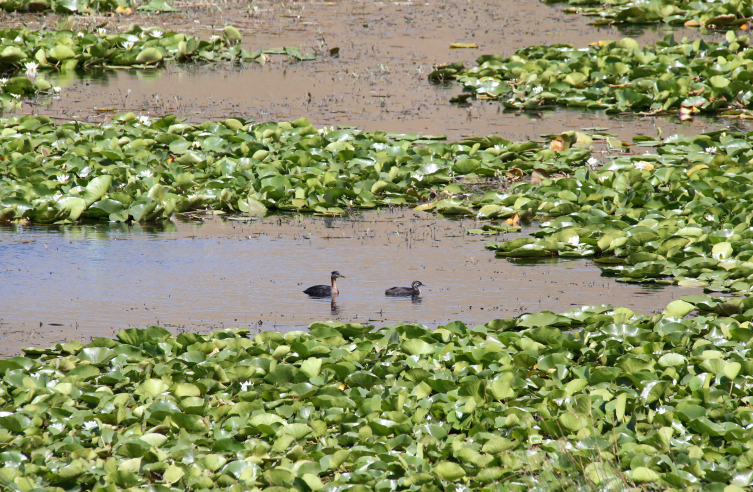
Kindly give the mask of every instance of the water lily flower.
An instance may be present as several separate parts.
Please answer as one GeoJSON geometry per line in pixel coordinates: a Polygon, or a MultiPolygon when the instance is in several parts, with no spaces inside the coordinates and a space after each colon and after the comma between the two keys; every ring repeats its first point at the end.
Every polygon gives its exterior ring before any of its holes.
{"type": "Polygon", "coordinates": [[[712,222],[716,220],[716,217],[713,215],[710,214],[705,217],[705,219],[708,221],[712,221],[712,222]]]}
{"type": "Polygon", "coordinates": [[[52,88],[53,92],[57,94],[60,93],[61,89],[61,87],[57,86],[53,86],[52,88]]]}
{"type": "Polygon", "coordinates": [[[51,428],[57,430],[58,432],[62,432],[66,427],[65,424],[58,422],[53,424],[52,424],[47,428],[51,428]]]}
{"type": "Polygon", "coordinates": [[[718,153],[718,148],[714,146],[713,146],[706,148],[705,151],[708,154],[714,154],[718,153]]]}
{"type": "Polygon", "coordinates": [[[241,383],[241,390],[244,392],[248,390],[248,387],[252,385],[252,383],[247,381],[248,382],[245,382],[241,383]]]}
{"type": "Polygon", "coordinates": [[[134,42],[132,41],[126,41],[122,45],[124,49],[129,50],[133,48],[134,44],[134,42]]]}
{"type": "Polygon", "coordinates": [[[542,86],[537,86],[533,88],[532,92],[535,94],[539,94],[544,91],[542,86]]]}
{"type": "Polygon", "coordinates": [[[579,237],[578,235],[574,235],[567,241],[569,245],[577,246],[580,244],[579,237]]]}
{"type": "Polygon", "coordinates": [[[209,39],[210,42],[213,42],[217,40],[221,39],[221,37],[217,35],[211,35],[209,39]]]}
{"type": "Polygon", "coordinates": [[[23,39],[21,35],[19,35],[14,39],[14,43],[19,43],[17,44],[23,43],[24,40],[23,39]]]}
{"type": "Polygon", "coordinates": [[[6,78],[0,78],[0,84],[4,84],[3,85],[7,83],[8,81],[8,79],[6,78]]]}
{"type": "Polygon", "coordinates": [[[149,170],[145,170],[141,172],[138,175],[139,178],[148,178],[153,176],[153,173],[149,170]]]}
{"type": "Polygon", "coordinates": [[[105,36],[107,32],[105,28],[101,27],[99,28],[97,28],[96,32],[100,37],[105,36]]]}
{"type": "Polygon", "coordinates": [[[644,161],[639,161],[633,164],[636,169],[641,170],[650,170],[654,169],[654,166],[648,162],[644,161]]]}
{"type": "Polygon", "coordinates": [[[150,35],[155,38],[162,38],[163,34],[163,32],[159,30],[154,30],[150,32],[150,35]]]}
{"type": "Polygon", "coordinates": [[[138,118],[139,123],[144,125],[149,126],[151,125],[150,121],[149,116],[145,115],[140,115],[138,118]]]}
{"type": "Polygon", "coordinates": [[[16,99],[20,99],[21,97],[21,95],[19,94],[13,93],[9,94],[16,99]]]}
{"type": "Polygon", "coordinates": [[[66,183],[68,182],[70,177],[67,175],[60,175],[56,177],[57,181],[58,181],[61,183],[66,183]]]}
{"type": "Polygon", "coordinates": [[[37,70],[39,66],[39,64],[35,62],[25,62],[24,66],[26,70],[26,75],[31,77],[35,77],[37,74],[37,70]]]}
{"type": "Polygon", "coordinates": [[[82,31],[81,31],[76,34],[77,39],[78,38],[82,38],[85,37],[85,33],[82,31]]]}
{"type": "Polygon", "coordinates": [[[90,431],[98,427],[98,423],[95,421],[88,421],[83,423],[83,428],[88,431],[90,431]]]}

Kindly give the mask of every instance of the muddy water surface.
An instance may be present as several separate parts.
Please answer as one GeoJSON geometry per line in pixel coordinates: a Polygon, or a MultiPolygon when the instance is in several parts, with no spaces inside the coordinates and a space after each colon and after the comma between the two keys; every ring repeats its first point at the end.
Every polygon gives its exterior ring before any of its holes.
{"type": "Polygon", "coordinates": [[[154,73],[111,71],[80,77],[72,73],[57,77],[54,83],[66,87],[59,98],[43,100],[25,109],[58,117],[106,121],[111,115],[130,110],[155,116],[172,113],[191,117],[193,121],[238,116],[262,121],[284,121],[306,116],[316,125],[351,125],[367,130],[448,135],[450,139],[495,133],[513,141],[585,127],[606,127],[626,140],[637,134],[656,135],[659,126],[665,134],[692,134],[729,125],[729,121],[700,118],[685,123],[669,117],[620,119],[599,113],[563,109],[529,114],[502,111],[500,103],[475,101],[468,105],[451,105],[448,100],[463,90],[458,83],[433,84],[426,79],[434,64],[463,61],[470,65],[480,54],[510,54],[518,48],[537,44],[570,43],[580,47],[599,40],[632,36],[642,44],[652,44],[671,32],[677,37],[721,39],[724,34],[682,28],[674,30],[663,27],[624,30],[589,26],[587,17],[562,14],[562,5],[547,6],[535,0],[505,0],[476,2],[447,0],[422,2],[281,2],[227,3],[210,10],[186,7],[185,13],[169,15],[76,20],[79,24],[108,22],[110,32],[133,22],[192,33],[205,39],[219,33],[227,22],[239,27],[244,35],[243,46],[250,50],[290,45],[320,55],[317,61],[289,63],[276,56],[266,65],[194,67],[171,65],[154,73]],[[451,50],[452,42],[475,42],[480,49],[451,50]],[[340,49],[336,57],[328,55],[333,48],[340,49]]]}
{"type": "Polygon", "coordinates": [[[467,229],[479,226],[472,221],[439,221],[427,214],[406,211],[367,214],[354,220],[273,216],[248,224],[214,218],[198,223],[169,222],[158,227],[110,225],[57,228],[0,228],[0,296],[5,307],[0,314],[0,355],[11,355],[25,345],[46,345],[72,339],[87,340],[94,336],[111,336],[125,328],[159,324],[173,330],[208,331],[221,328],[246,327],[283,331],[304,328],[314,320],[330,319],[379,325],[402,320],[418,322],[434,327],[455,320],[477,325],[493,319],[544,310],[561,312],[582,304],[613,303],[647,314],[683,295],[702,293],[700,289],[665,288],[652,290],[603,278],[593,262],[581,260],[516,264],[496,258],[483,247],[487,239],[466,235],[467,229]],[[328,283],[331,270],[337,270],[347,277],[337,282],[341,292],[335,301],[310,298],[301,292],[308,286],[328,283]],[[386,298],[383,290],[393,286],[406,286],[418,279],[427,285],[419,298],[386,298]]]}

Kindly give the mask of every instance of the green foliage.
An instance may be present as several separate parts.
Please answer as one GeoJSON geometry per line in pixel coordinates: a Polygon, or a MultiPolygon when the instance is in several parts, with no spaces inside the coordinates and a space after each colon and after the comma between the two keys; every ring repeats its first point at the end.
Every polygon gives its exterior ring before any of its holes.
{"type": "Polygon", "coordinates": [[[159,328],[125,330],[115,340],[97,339],[87,346],[71,342],[47,349],[26,349],[26,356],[7,359],[0,367],[0,466],[0,480],[5,488],[73,490],[120,490],[149,483],[156,490],[246,490],[279,487],[300,491],[337,489],[400,490],[469,488],[482,491],[492,483],[495,490],[625,490],[635,485],[691,490],[751,486],[752,469],[750,389],[753,366],[746,356],[750,337],[738,336],[750,327],[753,314],[717,315],[712,307],[726,300],[697,295],[681,301],[701,312],[699,317],[678,321],[673,315],[679,304],[652,318],[607,305],[577,308],[561,314],[543,313],[522,316],[470,328],[457,321],[432,332],[419,325],[396,324],[376,329],[356,324],[314,323],[311,332],[253,334],[244,329],[174,336],[159,328]]]}
{"type": "Polygon", "coordinates": [[[225,62],[236,63],[251,62],[264,64],[270,55],[285,55],[291,60],[312,60],[314,56],[292,47],[275,48],[251,52],[241,47],[239,31],[231,26],[225,27],[225,36],[202,40],[184,33],[164,32],[155,28],[144,29],[133,24],[128,30],[118,33],[108,33],[103,27],[92,32],[84,30],[72,31],[63,26],[58,30],[32,31],[26,29],[10,28],[0,29],[0,71],[6,73],[25,69],[30,76],[40,75],[36,85],[25,77],[16,77],[0,82],[0,100],[5,108],[13,105],[12,93],[18,96],[29,96],[42,92],[48,92],[52,87],[46,83],[39,85],[45,72],[92,68],[145,69],[161,65],[167,62],[190,63],[208,63],[225,62]]]}
{"type": "MultiPolygon", "coordinates": [[[[745,0],[707,0],[703,2],[688,2],[673,0],[565,0],[569,7],[565,9],[565,13],[577,13],[598,18],[590,24],[599,26],[621,24],[643,24],[662,23],[675,26],[716,28],[743,28],[753,16],[753,8],[750,2],[745,0]]],[[[551,4],[560,0],[548,1],[551,4]]]]}
{"type": "Polygon", "coordinates": [[[481,99],[499,100],[509,110],[538,110],[557,105],[622,113],[660,114],[674,112],[683,107],[684,111],[712,113],[730,116],[752,116],[753,79],[750,75],[753,59],[748,36],[738,36],[729,31],[725,42],[717,43],[701,40],[676,42],[671,34],[654,46],[639,47],[634,40],[601,41],[586,48],[575,48],[570,45],[534,46],[520,49],[512,56],[484,55],[477,59],[478,66],[466,69],[461,66],[440,69],[428,75],[430,80],[454,79],[464,85],[464,90],[481,99]]]}

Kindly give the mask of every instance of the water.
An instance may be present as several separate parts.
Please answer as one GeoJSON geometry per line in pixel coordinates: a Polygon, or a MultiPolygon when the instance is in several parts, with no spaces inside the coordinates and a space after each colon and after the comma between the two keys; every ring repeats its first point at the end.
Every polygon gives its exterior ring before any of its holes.
{"type": "Polygon", "coordinates": [[[561,312],[580,305],[610,303],[649,313],[684,295],[701,293],[701,289],[649,289],[600,277],[600,270],[588,260],[560,260],[520,264],[496,258],[483,248],[488,239],[464,234],[467,229],[479,227],[473,220],[440,220],[428,214],[403,211],[366,214],[354,220],[280,215],[245,224],[212,217],[202,222],[168,222],[160,226],[104,224],[67,227],[0,227],[0,296],[5,307],[0,312],[1,355],[10,355],[27,345],[47,345],[72,339],[87,340],[95,336],[112,336],[122,329],[157,324],[177,332],[242,327],[283,331],[304,328],[313,321],[329,319],[378,325],[408,320],[434,327],[459,319],[470,325],[541,310],[561,312]],[[330,271],[337,270],[347,277],[337,282],[341,292],[335,301],[310,298],[301,292],[311,285],[328,284],[330,271]],[[419,299],[385,297],[384,289],[394,286],[408,286],[416,279],[426,284],[419,299]]]}

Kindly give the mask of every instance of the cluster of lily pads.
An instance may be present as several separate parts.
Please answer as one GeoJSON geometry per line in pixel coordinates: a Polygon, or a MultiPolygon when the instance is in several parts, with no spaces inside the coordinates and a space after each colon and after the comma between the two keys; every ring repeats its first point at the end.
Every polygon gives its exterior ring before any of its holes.
{"type": "Polygon", "coordinates": [[[690,114],[694,112],[709,112],[729,116],[753,118],[751,102],[753,98],[753,48],[749,47],[750,37],[728,31],[725,42],[717,43],[700,40],[677,42],[671,34],[654,46],[641,47],[630,37],[617,41],[602,41],[581,49],[570,45],[534,46],[520,49],[511,56],[483,55],[477,59],[478,66],[466,68],[460,63],[439,68],[428,76],[433,81],[456,80],[464,85],[466,94],[455,99],[459,103],[471,97],[501,101],[508,110],[537,110],[558,105],[605,111],[609,113],[640,113],[657,114],[677,111],[682,108],[690,114]]]}
{"type": "MultiPolygon", "coordinates": [[[[42,12],[51,11],[63,14],[86,14],[112,12],[124,14],[130,14],[134,3],[129,0],[0,0],[0,9],[12,12],[42,12]]],[[[146,12],[175,12],[180,10],[163,0],[153,0],[147,3],[141,3],[136,9],[146,12]]]]}
{"type": "Polygon", "coordinates": [[[182,33],[166,32],[156,28],[145,29],[132,24],[128,30],[116,33],[101,27],[93,31],[63,29],[52,31],[31,31],[26,29],[6,28],[0,30],[0,72],[16,74],[26,71],[25,75],[2,79],[0,98],[6,106],[14,104],[19,97],[31,96],[51,88],[50,84],[38,75],[48,72],[98,68],[153,68],[168,61],[205,63],[222,61],[239,63],[251,61],[264,64],[269,55],[284,55],[293,60],[310,60],[315,57],[294,47],[261,49],[251,52],[241,47],[242,36],[234,26],[225,26],[223,36],[214,35],[208,40],[202,40],[182,33]]]}
{"type": "Polygon", "coordinates": [[[173,336],[161,327],[123,330],[115,339],[96,338],[86,345],[73,341],[0,361],[0,482],[4,490],[111,491],[123,490],[302,491],[515,491],[574,490],[573,484],[589,485],[588,490],[622,490],[634,485],[672,490],[743,490],[753,485],[752,406],[753,363],[748,355],[753,337],[753,302],[698,296],[672,302],[662,313],[651,317],[607,305],[577,308],[562,314],[542,312],[470,327],[456,321],[432,331],[421,325],[400,323],[380,328],[335,322],[313,323],[308,332],[255,334],[243,329],[173,336]],[[699,316],[684,320],[692,310],[699,316]]]}
{"type": "MultiPolygon", "coordinates": [[[[306,117],[290,122],[253,124],[236,118],[196,125],[182,122],[173,115],[154,120],[129,113],[104,126],[77,122],[58,124],[43,116],[24,116],[0,120],[0,221],[28,219],[36,223],[61,223],[83,219],[152,221],[168,217],[173,213],[208,208],[235,213],[261,213],[268,208],[333,215],[342,214],[349,208],[414,205],[423,202],[423,207],[444,214],[473,214],[469,203],[456,196],[466,190],[456,179],[464,175],[470,178],[504,176],[511,167],[527,170],[542,167],[554,154],[539,142],[516,144],[497,137],[475,142],[451,144],[440,141],[444,136],[425,136],[314,128],[306,117]]],[[[573,148],[558,154],[557,169],[571,170],[570,163],[578,167],[591,153],[586,149],[573,148]]]]}
{"type": "Polygon", "coordinates": [[[597,25],[634,24],[647,24],[662,23],[676,26],[717,28],[744,28],[750,24],[750,20],[753,15],[753,8],[748,0],[711,0],[691,2],[675,0],[565,0],[569,7],[564,10],[568,13],[576,13],[597,18],[590,24],[597,25]]]}
{"type": "Polygon", "coordinates": [[[718,131],[691,137],[674,136],[663,141],[640,137],[639,145],[656,147],[656,153],[618,157],[593,170],[586,167],[577,170],[571,178],[545,179],[539,183],[519,182],[510,188],[509,193],[498,197],[488,196],[479,202],[491,204],[479,212],[495,213],[499,206],[506,216],[516,212],[523,215],[550,217],[533,236],[489,244],[487,248],[497,251],[497,256],[509,258],[568,257],[593,257],[604,273],[629,282],[676,283],[683,286],[701,286],[711,291],[749,292],[753,283],[753,231],[751,224],[753,205],[747,197],[753,187],[753,142],[750,134],[718,131]]]}

